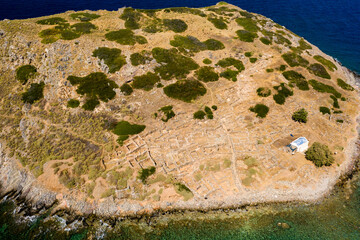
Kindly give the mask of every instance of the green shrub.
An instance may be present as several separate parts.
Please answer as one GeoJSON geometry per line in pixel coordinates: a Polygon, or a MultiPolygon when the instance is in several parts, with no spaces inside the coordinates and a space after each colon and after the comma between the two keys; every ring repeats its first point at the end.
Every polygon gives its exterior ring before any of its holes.
{"type": "Polygon", "coordinates": [[[33,65],[24,65],[22,66],[17,68],[16,71],[16,76],[17,80],[19,80],[21,84],[25,85],[29,79],[33,78],[36,74],[37,70],[33,65]]]}
{"type": "Polygon", "coordinates": [[[312,80],[314,79],[310,80],[309,79],[309,83],[314,89],[315,90],[319,92],[324,92],[332,94],[337,98],[341,98],[342,95],[333,87],[329,85],[324,84],[316,80],[312,80]]]}
{"type": "Polygon", "coordinates": [[[131,95],[131,94],[133,91],[132,87],[128,84],[126,83],[124,83],[120,88],[121,92],[125,94],[126,95],[131,95]]]}
{"type": "Polygon", "coordinates": [[[133,66],[136,66],[146,64],[147,61],[151,61],[153,59],[150,57],[150,53],[146,51],[142,51],[141,53],[135,53],[131,54],[130,59],[133,66]]]}
{"type": "Polygon", "coordinates": [[[299,42],[299,46],[298,48],[302,50],[311,49],[312,49],[312,46],[307,43],[306,43],[304,39],[300,39],[299,42]]]}
{"type": "Polygon", "coordinates": [[[306,91],[304,90],[309,90],[309,86],[308,83],[303,75],[295,71],[291,70],[292,71],[287,71],[282,73],[285,78],[290,82],[296,84],[297,87],[301,90],[306,91]]]}
{"type": "Polygon", "coordinates": [[[285,65],[280,65],[279,70],[281,71],[285,71],[287,66],[285,65]]]}
{"type": "Polygon", "coordinates": [[[143,44],[147,43],[147,39],[141,36],[134,35],[133,31],[132,31],[128,29],[121,29],[117,31],[112,31],[106,34],[105,35],[106,39],[110,41],[115,41],[120,44],[125,45],[133,45],[136,43],[143,44]]]}
{"type": "Polygon", "coordinates": [[[323,114],[329,114],[330,116],[331,113],[329,108],[321,106],[319,109],[319,111],[323,114]]]}
{"type": "Polygon", "coordinates": [[[89,22],[84,22],[80,23],[72,24],[71,29],[77,33],[82,34],[87,34],[91,33],[91,30],[96,29],[96,26],[93,24],[89,22]]]}
{"type": "Polygon", "coordinates": [[[329,70],[333,72],[335,70],[337,70],[337,68],[335,64],[329,60],[328,60],[323,57],[319,55],[315,55],[317,56],[314,56],[315,61],[316,60],[327,67],[329,70]]]}
{"type": "Polygon", "coordinates": [[[126,57],[123,55],[121,55],[121,50],[116,48],[113,48],[101,47],[95,50],[94,49],[93,56],[98,58],[105,61],[103,62],[108,66],[110,74],[111,73],[115,73],[115,72],[120,70],[122,66],[126,64],[126,57]]]}
{"type": "Polygon", "coordinates": [[[119,144],[122,145],[124,140],[125,140],[130,136],[128,135],[133,135],[138,134],[144,130],[146,126],[144,125],[130,124],[129,122],[125,121],[122,121],[118,122],[113,130],[113,133],[119,136],[118,141],[119,144]]]}
{"type": "Polygon", "coordinates": [[[352,86],[348,84],[343,80],[339,78],[337,80],[338,87],[339,86],[343,89],[349,91],[353,91],[355,90],[352,86]]]}
{"type": "Polygon", "coordinates": [[[165,122],[166,122],[170,119],[174,117],[175,115],[174,111],[172,110],[173,108],[173,106],[169,105],[170,106],[165,106],[159,109],[158,111],[162,112],[162,113],[166,116],[161,119],[161,120],[165,122]]]}
{"type": "Polygon", "coordinates": [[[204,65],[205,64],[211,64],[212,62],[210,59],[206,58],[203,60],[204,65]]]}
{"type": "Polygon", "coordinates": [[[322,65],[318,63],[313,63],[315,64],[312,64],[307,68],[309,72],[319,77],[321,77],[327,79],[331,79],[331,77],[326,70],[322,65]]]}
{"type": "Polygon", "coordinates": [[[199,96],[201,96],[205,95],[207,91],[203,84],[198,81],[194,80],[181,80],[169,85],[164,88],[164,92],[167,96],[172,98],[181,100],[186,102],[190,102],[194,100],[199,96]]]}
{"type": "Polygon", "coordinates": [[[249,58],[249,59],[251,63],[255,63],[257,60],[257,58],[249,58]]]}
{"type": "Polygon", "coordinates": [[[61,39],[66,40],[72,40],[80,37],[82,35],[80,34],[70,30],[64,30],[62,31],[61,32],[61,39]]]}
{"type": "Polygon", "coordinates": [[[180,33],[186,31],[188,27],[188,26],[183,20],[177,19],[163,19],[163,23],[164,25],[167,29],[172,31],[176,33],[180,33]]]}
{"type": "Polygon", "coordinates": [[[269,111],[269,107],[265,106],[267,105],[261,104],[256,104],[255,106],[250,108],[249,110],[255,113],[256,113],[256,117],[261,118],[265,118],[269,111]]]}
{"type": "Polygon", "coordinates": [[[271,90],[269,88],[265,87],[261,87],[256,90],[258,91],[256,91],[258,96],[263,97],[267,97],[271,95],[271,90]]]}
{"type": "Polygon", "coordinates": [[[214,51],[224,49],[225,47],[223,43],[217,40],[213,39],[209,39],[203,42],[206,46],[207,50],[211,50],[214,51]]]}
{"type": "Polygon", "coordinates": [[[274,41],[275,43],[285,45],[285,44],[290,45],[291,45],[291,41],[286,38],[280,34],[277,33],[264,30],[261,31],[265,37],[266,39],[267,37],[270,41],[274,41]]]}
{"type": "Polygon", "coordinates": [[[208,119],[213,119],[213,113],[211,109],[212,108],[210,108],[207,106],[206,105],[204,109],[206,114],[206,115],[208,119]]]}
{"type": "Polygon", "coordinates": [[[317,167],[326,166],[331,166],[332,164],[335,160],[332,155],[332,153],[327,146],[318,142],[314,142],[310,148],[305,152],[305,158],[308,160],[312,161],[317,167]]]}
{"type": "Polygon", "coordinates": [[[79,12],[81,13],[76,13],[70,14],[70,17],[75,20],[79,20],[83,22],[88,22],[95,19],[100,17],[100,15],[83,12],[79,12]]]}
{"type": "Polygon", "coordinates": [[[83,109],[89,111],[93,111],[99,104],[100,106],[100,101],[98,99],[94,98],[90,98],[89,100],[88,98],[82,107],[83,109]]]}
{"type": "Polygon", "coordinates": [[[198,80],[205,82],[210,82],[217,81],[219,79],[219,75],[215,72],[213,67],[205,66],[197,70],[196,71],[195,73],[198,80]]]}
{"type": "Polygon", "coordinates": [[[215,65],[218,65],[224,68],[227,67],[234,66],[237,70],[238,68],[239,72],[243,71],[245,68],[242,62],[239,60],[232,58],[226,58],[221,60],[215,65]]]}
{"type": "Polygon", "coordinates": [[[241,41],[248,42],[253,42],[255,38],[259,37],[258,36],[256,33],[244,30],[240,30],[236,31],[236,33],[238,37],[241,41]]]}
{"type": "Polygon", "coordinates": [[[178,13],[186,13],[196,15],[203,17],[205,17],[207,16],[202,10],[194,8],[182,7],[171,7],[173,8],[168,8],[163,11],[167,12],[171,12],[170,11],[178,13]]]}
{"type": "Polygon", "coordinates": [[[255,15],[246,11],[239,11],[239,13],[243,16],[247,18],[251,18],[255,17],[255,15]]]}
{"type": "Polygon", "coordinates": [[[44,82],[40,82],[42,83],[32,83],[27,91],[22,94],[22,100],[24,103],[28,103],[32,104],[36,101],[39,100],[44,97],[43,92],[44,86],[45,86],[44,82]]]}
{"type": "Polygon", "coordinates": [[[89,110],[95,106],[95,107],[99,104],[99,100],[106,102],[114,98],[116,94],[113,88],[119,88],[117,84],[113,81],[108,79],[104,73],[99,72],[95,72],[83,77],[70,76],[66,79],[68,79],[72,85],[78,85],[76,92],[81,95],[85,95],[87,99],[88,99],[83,107],[84,109],[89,110]]]}
{"type": "Polygon", "coordinates": [[[245,54],[244,55],[249,58],[254,54],[251,52],[245,52],[245,54]]]}
{"type": "Polygon", "coordinates": [[[264,37],[261,37],[260,40],[263,44],[268,45],[270,45],[272,42],[268,39],[264,37]]]}
{"type": "Polygon", "coordinates": [[[198,111],[193,114],[193,118],[196,119],[204,119],[206,115],[206,113],[204,111],[200,110],[198,111]]]}
{"type": "Polygon", "coordinates": [[[181,183],[176,183],[174,184],[175,190],[176,192],[182,196],[183,196],[185,202],[186,201],[190,199],[193,198],[193,194],[189,188],[183,184],[181,183]]]}
{"type": "Polygon", "coordinates": [[[140,179],[144,185],[145,183],[146,185],[147,179],[147,178],[155,173],[156,169],[156,168],[152,166],[153,167],[145,168],[141,169],[138,173],[138,179],[140,179]]]}
{"type": "Polygon", "coordinates": [[[75,99],[70,99],[67,104],[67,107],[70,108],[76,108],[80,105],[80,101],[75,99]]]}
{"type": "Polygon", "coordinates": [[[282,58],[292,67],[300,66],[305,67],[310,63],[305,59],[295,53],[291,52],[290,52],[282,55],[282,58]]]}
{"type": "Polygon", "coordinates": [[[140,28],[139,21],[141,20],[142,14],[134,9],[130,7],[129,8],[125,8],[121,16],[120,15],[120,19],[125,20],[125,27],[128,29],[138,29],[140,28]]]}
{"type": "Polygon", "coordinates": [[[336,122],[339,123],[343,123],[344,121],[340,119],[337,119],[336,122]]]}
{"type": "Polygon", "coordinates": [[[237,76],[239,72],[240,71],[235,71],[230,69],[227,69],[219,75],[221,76],[219,77],[223,77],[229,80],[233,80],[231,81],[235,82],[237,81],[237,76]]]}
{"type": "Polygon", "coordinates": [[[270,68],[272,69],[266,69],[266,71],[267,73],[274,72],[274,69],[270,68]]]}
{"type": "Polygon", "coordinates": [[[207,20],[213,24],[216,28],[221,29],[227,29],[228,27],[225,21],[221,16],[221,18],[213,17],[208,17],[208,19],[207,20]]]}
{"type": "Polygon", "coordinates": [[[293,95],[293,91],[286,87],[284,83],[279,84],[281,85],[275,86],[274,85],[274,89],[277,90],[278,93],[274,95],[273,94],[273,99],[274,99],[276,103],[281,105],[285,103],[287,97],[291,96],[293,95]]]}
{"type": "Polygon", "coordinates": [[[292,118],[295,122],[299,122],[306,123],[307,121],[308,112],[303,108],[293,113],[292,118]]]}
{"type": "Polygon", "coordinates": [[[219,108],[215,105],[214,104],[211,108],[215,111],[219,108]]]}
{"type": "Polygon", "coordinates": [[[333,107],[336,108],[340,108],[338,101],[338,99],[333,95],[330,96],[330,97],[333,101],[333,107]]]}
{"type": "Polygon", "coordinates": [[[199,68],[199,66],[192,58],[186,57],[182,55],[175,49],[171,49],[169,50],[161,48],[156,48],[152,49],[153,56],[157,62],[163,64],[155,68],[155,72],[160,74],[162,79],[169,80],[175,77],[179,79],[186,77],[186,75],[190,73],[190,71],[199,68]]]}
{"type": "Polygon", "coordinates": [[[213,39],[209,39],[203,42],[200,42],[197,38],[190,36],[186,36],[186,37],[178,35],[176,35],[175,37],[174,35],[174,40],[171,40],[170,43],[172,46],[185,49],[192,52],[197,52],[205,50],[220,50],[225,48],[225,47],[220,41],[213,39]]]}
{"type": "Polygon", "coordinates": [[[257,22],[250,18],[237,18],[236,20],[237,24],[243,27],[244,29],[245,30],[251,32],[257,32],[259,29],[256,23],[257,22]]]}
{"type": "Polygon", "coordinates": [[[153,89],[154,85],[158,82],[160,81],[160,78],[157,74],[149,72],[148,73],[141,76],[138,76],[134,77],[134,81],[132,83],[132,87],[136,89],[142,89],[146,91],[153,89]]]}
{"type": "Polygon", "coordinates": [[[53,18],[49,18],[37,21],[36,23],[38,24],[45,25],[56,25],[58,24],[68,22],[64,19],[59,17],[51,17],[53,18]]]}

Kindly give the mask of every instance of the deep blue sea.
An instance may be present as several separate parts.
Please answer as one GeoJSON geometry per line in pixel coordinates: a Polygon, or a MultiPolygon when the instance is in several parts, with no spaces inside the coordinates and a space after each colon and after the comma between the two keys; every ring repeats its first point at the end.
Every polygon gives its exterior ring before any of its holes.
{"type": "MultiPolygon", "coordinates": [[[[246,10],[264,15],[270,18],[301,36],[317,46],[326,53],[338,59],[342,64],[355,71],[360,73],[360,0],[228,0],[228,2],[238,6],[246,10]]],[[[130,6],[134,8],[154,9],[160,8],[186,6],[189,7],[200,7],[209,6],[217,3],[217,0],[114,0],[102,0],[102,1],[90,0],[0,0],[0,19],[20,19],[36,17],[59,13],[69,10],[96,10],[100,9],[115,10],[124,6],[130,6]]]]}

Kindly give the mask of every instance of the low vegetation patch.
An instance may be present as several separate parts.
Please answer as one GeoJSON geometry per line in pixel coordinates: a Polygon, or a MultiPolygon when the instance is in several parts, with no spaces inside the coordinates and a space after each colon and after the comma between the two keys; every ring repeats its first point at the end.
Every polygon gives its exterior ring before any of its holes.
{"type": "Polygon", "coordinates": [[[308,83],[303,75],[295,71],[291,70],[282,73],[285,78],[291,83],[297,84],[296,85],[299,89],[304,91],[309,90],[309,86],[308,83]]]}
{"type": "Polygon", "coordinates": [[[324,66],[318,63],[313,63],[315,64],[312,64],[307,68],[309,72],[319,77],[321,77],[327,79],[331,79],[331,77],[324,67],[324,66]]]}
{"type": "Polygon", "coordinates": [[[79,12],[81,13],[76,13],[70,14],[70,16],[72,19],[77,20],[84,22],[88,22],[95,19],[100,17],[100,15],[88,13],[86,12],[79,12]]]}
{"type": "Polygon", "coordinates": [[[330,109],[326,107],[322,106],[320,108],[319,106],[319,111],[323,114],[329,114],[330,116],[331,112],[330,109]]]}
{"type": "Polygon", "coordinates": [[[285,45],[291,45],[291,41],[283,36],[282,34],[277,33],[269,31],[263,30],[261,31],[265,38],[269,40],[269,41],[273,41],[278,44],[285,45]]]}
{"type": "Polygon", "coordinates": [[[158,111],[162,113],[163,115],[163,117],[161,119],[162,121],[167,122],[167,121],[175,116],[175,114],[173,110],[173,106],[169,105],[170,106],[165,106],[159,109],[158,111]]]}
{"type": "Polygon", "coordinates": [[[219,75],[215,72],[213,67],[208,66],[204,66],[204,67],[199,68],[195,73],[198,80],[205,82],[210,82],[217,81],[219,79],[219,75]]]}
{"type": "Polygon", "coordinates": [[[312,79],[313,80],[309,80],[309,84],[313,87],[313,89],[319,92],[323,92],[332,94],[337,98],[341,98],[342,94],[338,92],[335,88],[329,85],[325,84],[322,83],[316,80],[312,79]]]}
{"type": "Polygon", "coordinates": [[[251,63],[255,63],[257,60],[257,58],[249,58],[249,60],[251,63]]]}
{"type": "Polygon", "coordinates": [[[331,166],[334,162],[335,160],[332,153],[329,149],[327,145],[322,144],[318,142],[314,142],[310,148],[305,152],[305,158],[308,160],[312,161],[317,167],[326,166],[331,166]]]}
{"type": "Polygon", "coordinates": [[[80,105],[80,101],[75,99],[70,99],[67,104],[67,107],[70,108],[76,108],[80,105]]]}
{"type": "Polygon", "coordinates": [[[293,67],[300,66],[305,67],[310,63],[305,59],[303,58],[299,55],[295,53],[291,52],[290,52],[282,55],[282,58],[286,61],[289,66],[293,67]]]}
{"type": "Polygon", "coordinates": [[[128,84],[126,83],[124,83],[120,88],[121,92],[128,96],[129,94],[130,96],[133,91],[132,87],[128,84]]]}
{"type": "Polygon", "coordinates": [[[203,17],[205,17],[207,16],[202,10],[194,8],[182,7],[175,7],[171,8],[168,8],[163,11],[168,12],[184,13],[196,15],[203,17]]]}
{"type": "Polygon", "coordinates": [[[249,110],[255,113],[256,113],[256,117],[261,118],[265,118],[269,111],[269,107],[265,106],[267,105],[261,104],[256,104],[255,106],[250,108],[249,110]]]}
{"type": "Polygon", "coordinates": [[[169,85],[164,88],[164,92],[167,96],[172,98],[181,100],[185,102],[190,102],[194,100],[199,96],[201,96],[205,95],[207,91],[206,89],[201,82],[194,80],[180,80],[175,83],[169,85]]]}
{"type": "Polygon", "coordinates": [[[248,42],[253,42],[254,40],[254,39],[258,38],[258,35],[256,33],[245,30],[239,30],[237,31],[236,32],[236,33],[238,37],[241,41],[248,42]]]}
{"type": "Polygon", "coordinates": [[[215,65],[217,65],[223,67],[223,68],[233,66],[240,72],[244,70],[245,70],[245,68],[242,62],[242,61],[232,58],[226,58],[221,60],[215,65]]]}
{"type": "Polygon", "coordinates": [[[125,45],[135,45],[135,43],[142,44],[146,44],[147,42],[146,38],[142,36],[136,35],[134,34],[132,30],[128,29],[121,29],[117,31],[112,31],[106,34],[105,35],[106,39],[110,41],[114,41],[120,44],[125,45]]]}
{"type": "Polygon", "coordinates": [[[37,21],[36,23],[38,24],[45,25],[57,25],[62,23],[66,23],[67,22],[64,18],[58,17],[51,17],[53,18],[49,18],[37,21]]]}
{"type": "Polygon", "coordinates": [[[293,113],[292,118],[295,122],[306,123],[307,121],[308,112],[303,108],[293,113]]]}
{"type": "Polygon", "coordinates": [[[183,20],[179,19],[163,19],[163,23],[164,25],[167,29],[172,31],[176,33],[180,33],[186,31],[188,27],[188,26],[183,20]]]}
{"type": "Polygon", "coordinates": [[[206,58],[203,60],[204,65],[205,64],[211,64],[212,62],[210,59],[206,58]]]}
{"type": "Polygon", "coordinates": [[[142,15],[143,14],[130,7],[126,8],[125,8],[121,16],[120,15],[120,19],[125,20],[125,27],[128,29],[133,29],[131,30],[138,29],[140,28],[139,20],[140,22],[142,15]]]}
{"type": "Polygon", "coordinates": [[[156,172],[156,168],[152,166],[153,167],[145,168],[141,169],[138,173],[138,179],[140,179],[144,185],[145,183],[146,185],[148,177],[152,175],[156,172]]]}
{"type": "Polygon", "coordinates": [[[184,78],[189,74],[191,70],[195,70],[200,67],[192,58],[186,57],[182,55],[175,49],[169,49],[171,50],[160,48],[154,48],[152,51],[153,56],[159,64],[163,64],[155,68],[155,72],[159,74],[162,79],[169,80],[175,77],[179,79],[184,78]]]}
{"type": "Polygon", "coordinates": [[[258,96],[263,97],[267,97],[271,95],[271,90],[269,88],[265,87],[261,87],[256,90],[258,91],[256,91],[258,96]]]}
{"type": "Polygon", "coordinates": [[[338,100],[334,95],[331,95],[330,97],[333,101],[333,107],[336,108],[340,108],[338,100]]]}
{"type": "Polygon", "coordinates": [[[196,119],[200,119],[201,120],[205,118],[206,114],[204,111],[200,110],[198,111],[193,114],[193,118],[196,119]]]}
{"type": "Polygon", "coordinates": [[[287,87],[286,87],[284,83],[279,84],[281,85],[275,86],[274,85],[274,89],[277,90],[278,93],[274,95],[273,94],[273,98],[277,104],[283,105],[285,102],[287,97],[291,96],[293,95],[293,91],[287,87]]]}
{"type": "Polygon", "coordinates": [[[83,23],[79,23],[73,24],[71,27],[71,31],[72,29],[75,33],[82,34],[87,34],[91,33],[92,30],[96,29],[96,26],[93,24],[89,22],[81,22],[83,23]]]}
{"type": "Polygon", "coordinates": [[[87,100],[83,107],[84,109],[88,110],[92,110],[100,103],[99,100],[106,102],[114,98],[116,94],[114,89],[119,87],[114,81],[108,79],[104,73],[99,72],[95,72],[83,77],[70,76],[67,78],[73,86],[78,85],[76,92],[81,95],[85,95],[87,100]]]}
{"type": "Polygon", "coordinates": [[[43,98],[44,97],[43,92],[44,86],[45,86],[44,82],[40,82],[42,83],[32,83],[27,91],[22,94],[22,101],[25,103],[33,104],[34,102],[39,100],[43,98]]]}
{"type": "Polygon", "coordinates": [[[98,58],[105,61],[103,62],[108,66],[110,74],[111,73],[115,73],[115,72],[120,70],[122,66],[126,64],[126,56],[122,55],[121,54],[121,50],[116,48],[112,48],[102,47],[95,50],[94,49],[93,56],[98,58]]]}
{"type": "Polygon", "coordinates": [[[120,145],[123,145],[123,141],[124,141],[129,138],[130,135],[133,135],[141,133],[145,128],[147,126],[143,125],[132,124],[126,121],[121,121],[117,123],[113,130],[113,133],[119,136],[119,137],[117,141],[120,145]]]}
{"type": "Polygon", "coordinates": [[[343,80],[339,78],[337,80],[338,87],[339,86],[343,89],[349,91],[353,91],[355,90],[352,86],[348,84],[343,80]]]}
{"type": "Polygon", "coordinates": [[[148,73],[141,76],[138,76],[134,77],[134,81],[132,83],[132,87],[136,89],[142,89],[146,91],[153,89],[154,85],[160,81],[160,77],[156,74],[151,72],[148,72],[148,73]]]}
{"type": "Polygon", "coordinates": [[[232,81],[235,82],[237,81],[237,76],[239,72],[240,71],[235,71],[228,68],[229,69],[227,69],[223,72],[220,74],[220,76],[232,81]]]}
{"type": "Polygon", "coordinates": [[[150,55],[151,55],[151,53],[147,51],[143,51],[140,53],[134,53],[130,55],[131,64],[134,66],[142,65],[147,63],[147,61],[151,61],[152,59],[150,55]]]}
{"type": "Polygon", "coordinates": [[[208,119],[213,119],[213,113],[210,107],[206,106],[205,106],[204,110],[205,110],[206,115],[208,119]]]}
{"type": "Polygon", "coordinates": [[[260,40],[263,44],[268,45],[272,44],[272,41],[267,38],[263,37],[261,37],[260,40]]]}
{"type": "Polygon", "coordinates": [[[220,41],[213,39],[209,39],[203,42],[200,41],[196,38],[192,36],[187,36],[185,37],[180,35],[176,35],[175,37],[174,35],[174,40],[171,40],[170,43],[172,46],[185,49],[192,52],[197,52],[207,50],[220,50],[225,48],[225,46],[220,41]]]}
{"type": "Polygon", "coordinates": [[[251,32],[257,32],[259,29],[256,23],[256,21],[251,18],[237,18],[236,20],[237,24],[243,27],[244,29],[245,30],[251,32]]]}
{"type": "Polygon", "coordinates": [[[207,20],[213,24],[216,28],[221,29],[227,29],[228,27],[225,21],[227,21],[224,18],[220,17],[221,18],[213,17],[208,17],[208,19],[207,20]]]}
{"type": "Polygon", "coordinates": [[[17,68],[16,71],[16,77],[19,82],[24,85],[28,82],[29,79],[34,78],[37,72],[37,68],[32,65],[24,65],[22,66],[17,68]]]}
{"type": "Polygon", "coordinates": [[[337,70],[337,68],[335,64],[331,61],[319,55],[315,55],[317,56],[314,56],[315,61],[316,60],[325,66],[331,71],[334,72],[332,71],[337,70]]]}
{"type": "Polygon", "coordinates": [[[189,188],[185,185],[181,183],[176,183],[174,184],[175,190],[176,192],[182,196],[183,196],[185,202],[186,201],[190,199],[193,198],[193,194],[189,188]]]}

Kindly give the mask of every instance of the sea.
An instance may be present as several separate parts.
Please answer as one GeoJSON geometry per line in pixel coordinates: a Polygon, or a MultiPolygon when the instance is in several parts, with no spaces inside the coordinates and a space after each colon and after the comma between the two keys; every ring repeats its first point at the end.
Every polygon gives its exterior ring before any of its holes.
{"type": "MultiPolygon", "coordinates": [[[[272,204],[255,206],[222,212],[204,213],[179,213],[162,216],[148,220],[137,220],[125,221],[107,234],[103,231],[82,227],[59,232],[53,229],[54,224],[44,216],[35,217],[31,222],[26,224],[13,217],[12,213],[15,207],[11,201],[1,201],[0,206],[0,239],[84,239],[94,234],[99,238],[105,237],[109,239],[350,239],[360,239],[360,176],[358,172],[341,186],[337,186],[330,196],[320,203],[316,204],[297,203],[293,204],[272,204]]],[[[227,1],[248,11],[258,13],[270,18],[311,42],[327,54],[332,56],[351,70],[360,73],[360,0],[229,0],[227,1]]],[[[201,7],[215,5],[218,1],[201,0],[184,0],[180,1],[170,0],[105,0],[101,1],[89,0],[0,0],[0,19],[23,19],[37,17],[59,13],[69,10],[96,10],[100,9],[115,10],[124,6],[130,6],[134,8],[149,9],[172,7],[201,7]]]]}

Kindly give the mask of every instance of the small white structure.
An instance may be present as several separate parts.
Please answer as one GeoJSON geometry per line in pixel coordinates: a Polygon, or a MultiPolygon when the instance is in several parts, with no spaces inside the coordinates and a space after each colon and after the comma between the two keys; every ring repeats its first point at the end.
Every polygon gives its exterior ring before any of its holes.
{"type": "Polygon", "coordinates": [[[294,152],[304,152],[308,149],[309,145],[308,146],[309,142],[305,137],[299,137],[288,145],[288,146],[294,154],[294,152]]]}

